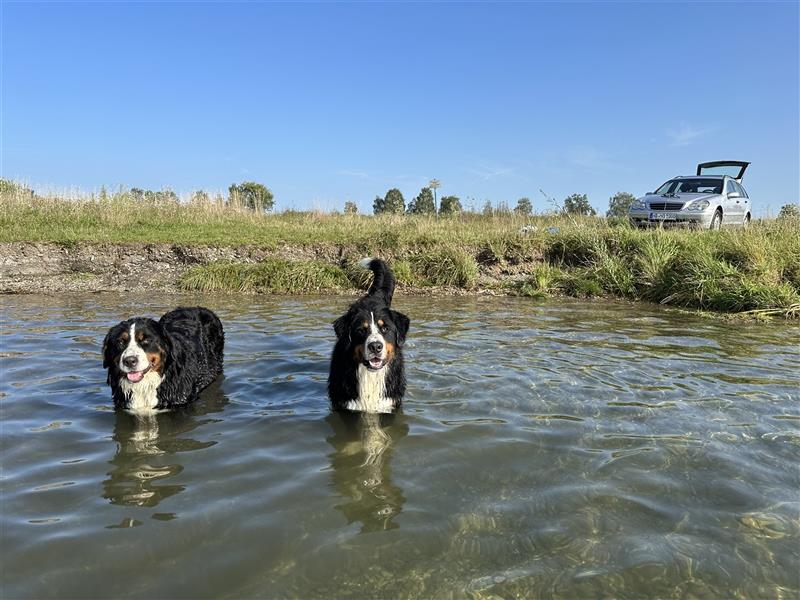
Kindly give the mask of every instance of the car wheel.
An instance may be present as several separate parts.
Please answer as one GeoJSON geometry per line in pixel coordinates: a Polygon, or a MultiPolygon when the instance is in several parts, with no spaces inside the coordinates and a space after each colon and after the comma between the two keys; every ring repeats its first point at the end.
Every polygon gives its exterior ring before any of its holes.
{"type": "Polygon", "coordinates": [[[715,212],[709,227],[710,230],[719,230],[721,227],[723,218],[720,209],[715,212]]]}
{"type": "Polygon", "coordinates": [[[751,221],[751,217],[750,213],[747,213],[744,218],[743,223],[743,227],[745,228],[749,227],[751,221]]]}

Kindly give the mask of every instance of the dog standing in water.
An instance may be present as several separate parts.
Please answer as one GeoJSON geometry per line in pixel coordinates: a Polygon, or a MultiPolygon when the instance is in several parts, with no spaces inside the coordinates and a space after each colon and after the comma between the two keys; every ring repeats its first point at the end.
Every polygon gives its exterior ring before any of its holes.
{"type": "Polygon", "coordinates": [[[373,413],[391,413],[401,405],[406,386],[402,350],[410,324],[409,317],[390,308],[395,285],[394,275],[383,260],[371,258],[362,260],[361,265],[373,272],[373,281],[366,295],[352,304],[344,315],[335,321],[333,325],[337,338],[332,355],[328,385],[329,397],[335,409],[373,413]]]}
{"type": "Polygon", "coordinates": [[[157,321],[147,318],[135,318],[121,322],[110,329],[103,343],[103,366],[108,369],[108,383],[111,388],[115,407],[136,414],[150,414],[190,403],[222,372],[224,341],[223,327],[217,316],[205,307],[176,309],[164,315],[157,321]]]}

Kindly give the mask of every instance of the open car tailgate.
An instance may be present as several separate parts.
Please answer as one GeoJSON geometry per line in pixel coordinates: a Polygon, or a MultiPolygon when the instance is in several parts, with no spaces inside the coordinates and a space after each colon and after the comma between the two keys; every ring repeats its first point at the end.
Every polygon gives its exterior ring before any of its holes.
{"type": "Polygon", "coordinates": [[[697,167],[697,175],[727,175],[733,177],[737,182],[741,182],[744,173],[750,162],[738,161],[714,161],[712,162],[700,163],[697,167]]]}

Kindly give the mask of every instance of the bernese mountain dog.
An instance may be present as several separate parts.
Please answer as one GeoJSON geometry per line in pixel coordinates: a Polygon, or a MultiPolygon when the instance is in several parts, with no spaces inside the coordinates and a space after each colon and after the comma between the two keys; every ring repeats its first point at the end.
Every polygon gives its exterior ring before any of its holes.
{"type": "Polygon", "coordinates": [[[403,314],[390,308],[395,285],[394,275],[383,260],[370,258],[362,260],[361,265],[373,271],[373,281],[366,295],[351,305],[346,313],[332,324],[337,338],[333,351],[328,382],[328,393],[334,409],[375,413],[391,413],[400,406],[406,387],[402,350],[410,324],[409,318],[403,314]]]}
{"type": "Polygon", "coordinates": [[[121,322],[110,329],[103,343],[103,366],[108,369],[107,383],[111,388],[115,407],[133,413],[150,413],[186,405],[197,399],[199,393],[217,378],[223,367],[224,330],[219,319],[211,310],[201,307],[191,308],[178,308],[165,314],[158,321],[147,318],[135,318],[121,322]]]}

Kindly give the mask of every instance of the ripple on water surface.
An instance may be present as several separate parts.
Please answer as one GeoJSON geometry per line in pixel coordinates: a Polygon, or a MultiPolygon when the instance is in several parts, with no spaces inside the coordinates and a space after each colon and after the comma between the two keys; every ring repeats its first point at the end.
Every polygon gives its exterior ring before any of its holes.
{"type": "Polygon", "coordinates": [[[409,394],[399,415],[355,418],[330,413],[324,393],[334,320],[348,304],[347,298],[164,298],[156,304],[149,297],[103,295],[3,296],[1,405],[3,597],[461,597],[798,597],[800,530],[797,459],[800,442],[798,326],[791,324],[728,324],[646,306],[565,301],[538,303],[520,299],[396,298],[395,305],[413,320],[407,351],[409,394]],[[134,314],[160,314],[177,304],[199,304],[216,309],[226,326],[226,373],[188,410],[143,419],[113,412],[98,354],[107,327],[134,314]]]}

